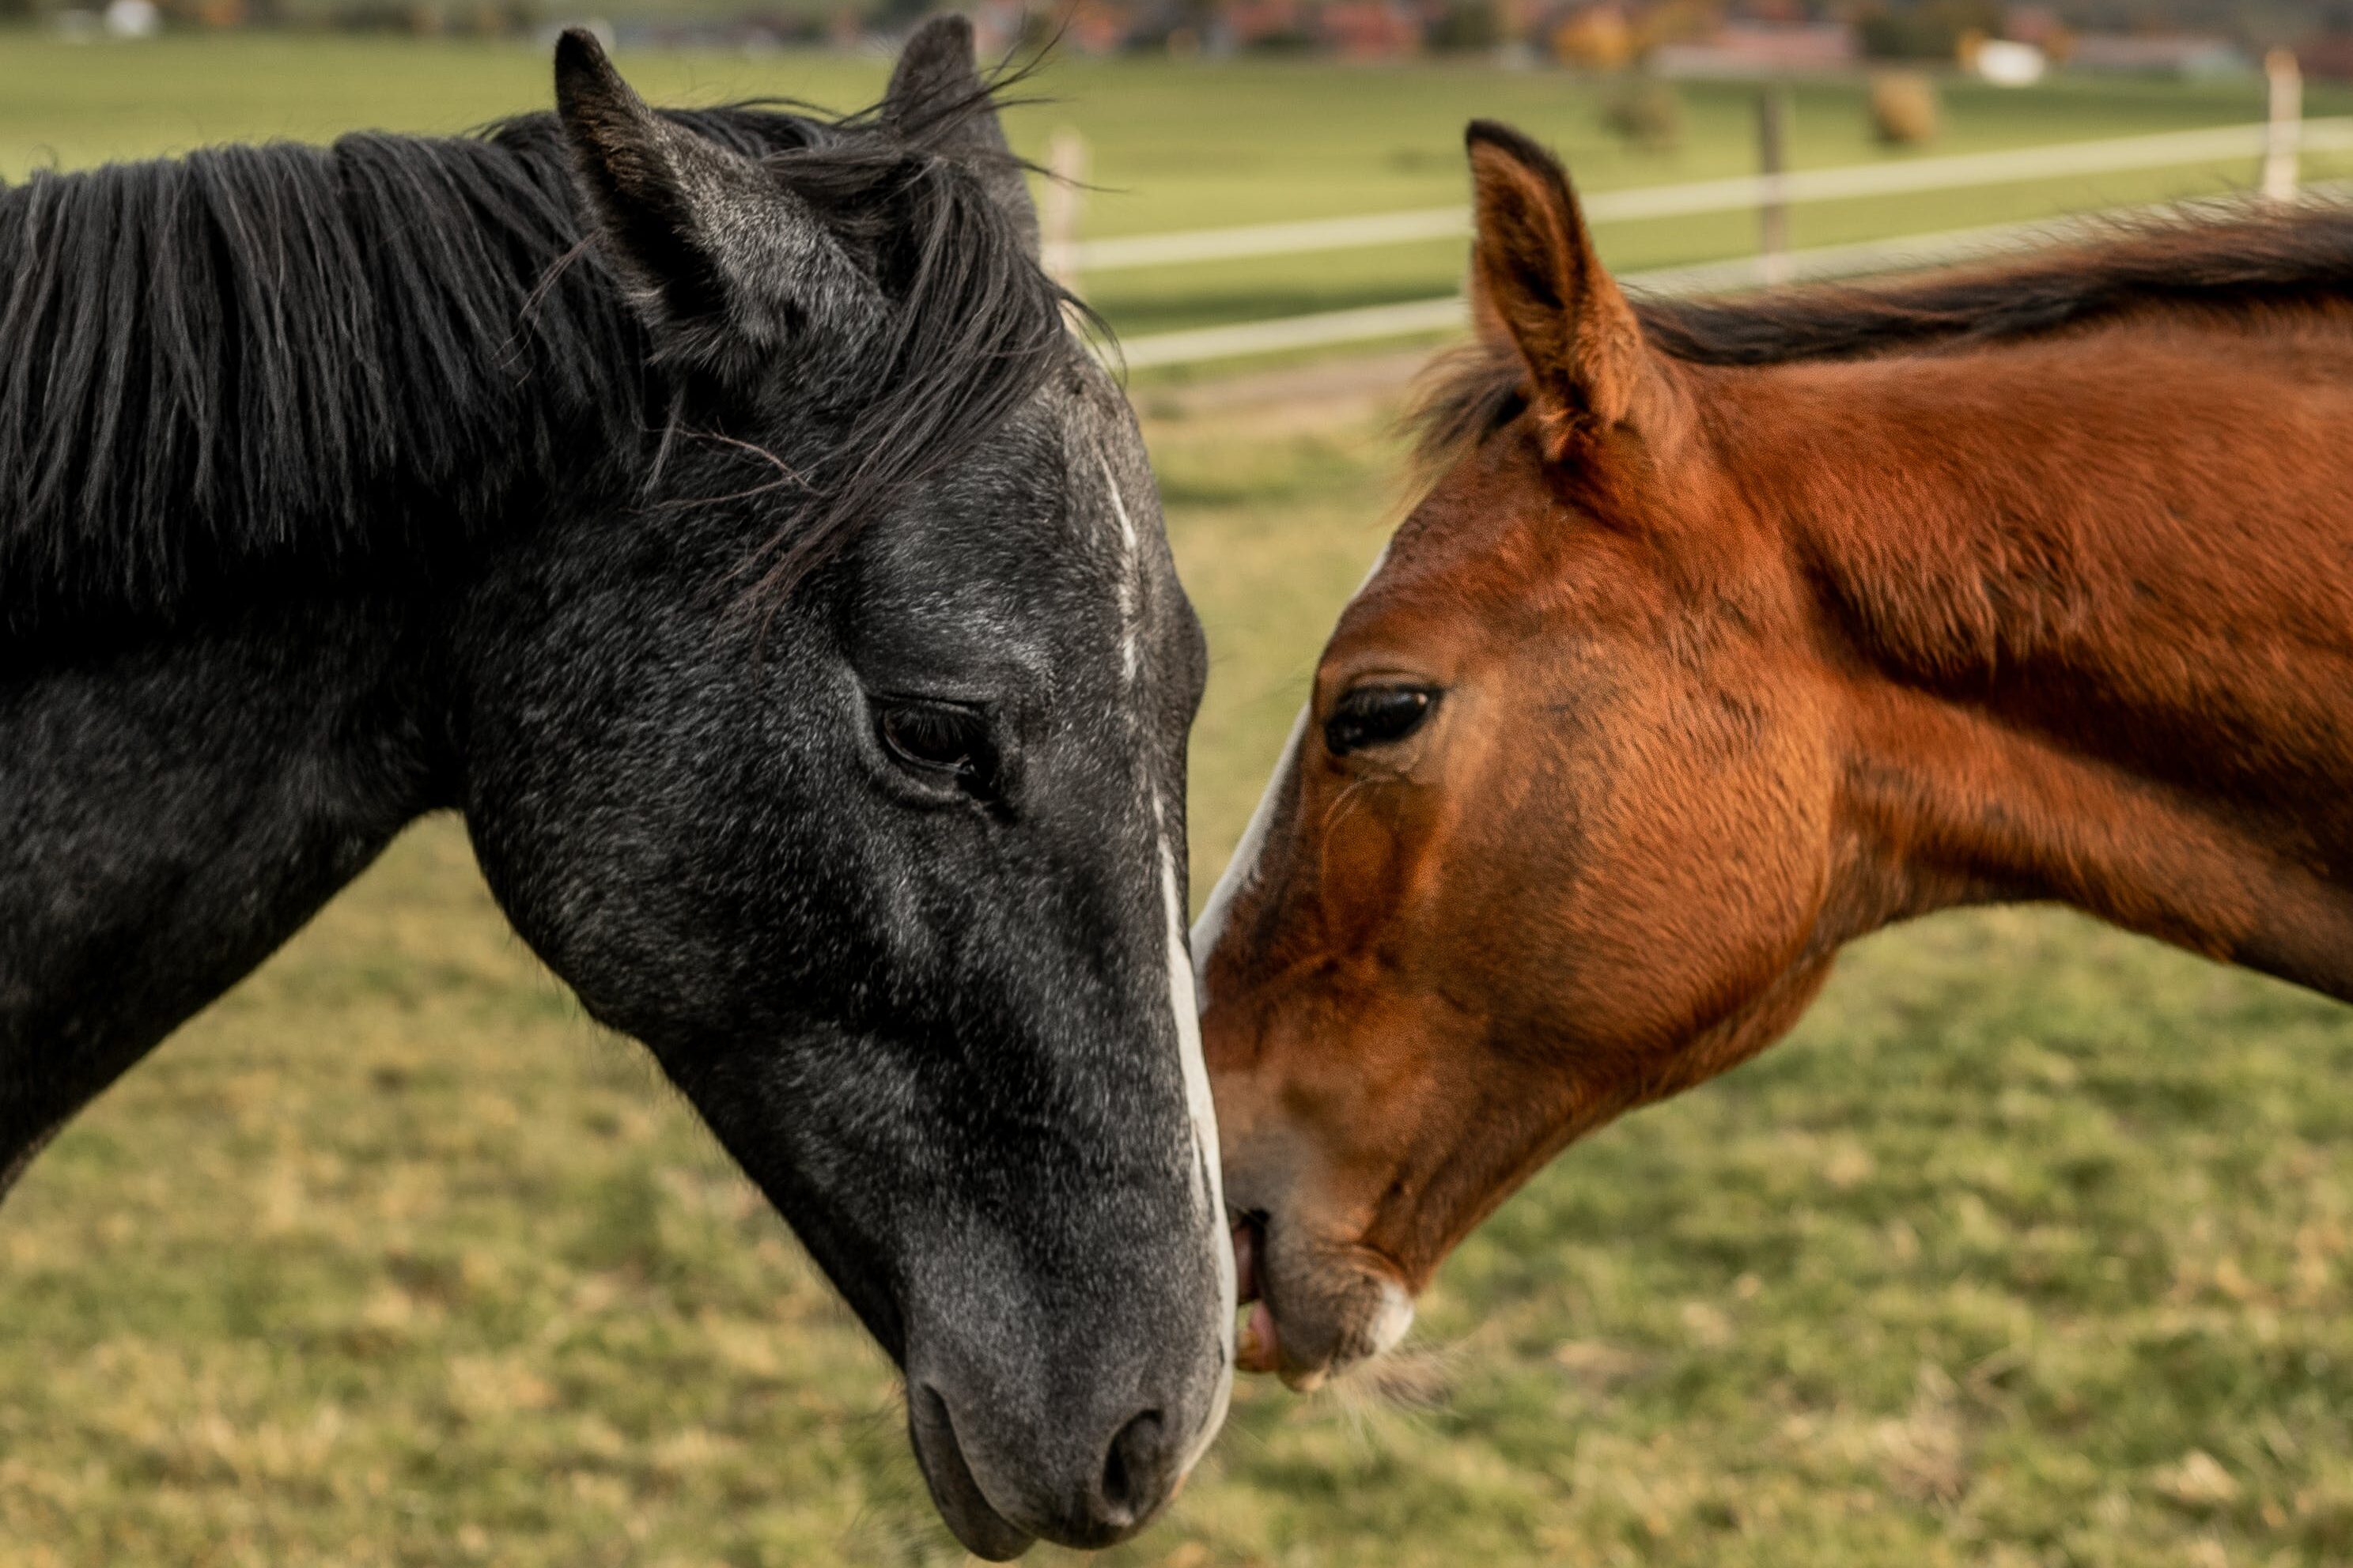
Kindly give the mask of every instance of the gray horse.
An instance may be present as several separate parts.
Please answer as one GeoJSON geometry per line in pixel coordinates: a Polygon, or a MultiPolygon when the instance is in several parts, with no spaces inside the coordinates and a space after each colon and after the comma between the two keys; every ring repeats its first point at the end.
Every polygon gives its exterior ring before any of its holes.
{"type": "Polygon", "coordinates": [[[599,1019],[644,1041],[905,1372],[913,1445],[943,1514],[974,1552],[1013,1556],[1036,1536],[1095,1548],[1132,1534],[1161,1507],[1218,1427],[1230,1382],[1233,1281],[1184,938],[1184,746],[1205,670],[1130,411],[1064,327],[1064,299],[1037,268],[1035,219],[960,21],[919,33],[877,109],[839,121],[749,108],[657,115],[575,32],[556,51],[558,110],[456,141],[369,135],[40,177],[0,195],[0,1186],[72,1113],[280,943],[420,814],[458,809],[513,925],[599,1019]]]}

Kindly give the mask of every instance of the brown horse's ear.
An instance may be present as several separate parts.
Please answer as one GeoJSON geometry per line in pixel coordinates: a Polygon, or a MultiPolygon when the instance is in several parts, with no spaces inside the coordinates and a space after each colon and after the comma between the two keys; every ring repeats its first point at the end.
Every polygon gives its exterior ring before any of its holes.
{"type": "Polygon", "coordinates": [[[1630,421],[1650,364],[1634,311],[1599,260],[1566,174],[1556,160],[1527,137],[1495,121],[1473,121],[1465,134],[1475,194],[1475,235],[1470,280],[1474,319],[1482,336],[1512,343],[1528,367],[1549,454],[1556,458],[1569,439],[1580,432],[1597,434],[1630,421]]]}

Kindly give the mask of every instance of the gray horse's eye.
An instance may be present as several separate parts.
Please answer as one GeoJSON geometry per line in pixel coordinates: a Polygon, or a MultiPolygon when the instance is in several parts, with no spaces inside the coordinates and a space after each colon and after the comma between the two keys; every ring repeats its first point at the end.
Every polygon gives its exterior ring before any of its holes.
{"type": "Polygon", "coordinates": [[[937,700],[905,699],[877,701],[875,713],[876,731],[884,750],[903,767],[935,779],[951,780],[974,794],[985,796],[994,792],[997,771],[997,759],[987,716],[976,709],[937,700]]]}
{"type": "Polygon", "coordinates": [[[1440,691],[1427,687],[1380,685],[1356,688],[1342,696],[1323,729],[1329,752],[1339,757],[1367,747],[1393,743],[1407,738],[1418,729],[1436,705],[1440,691]]]}

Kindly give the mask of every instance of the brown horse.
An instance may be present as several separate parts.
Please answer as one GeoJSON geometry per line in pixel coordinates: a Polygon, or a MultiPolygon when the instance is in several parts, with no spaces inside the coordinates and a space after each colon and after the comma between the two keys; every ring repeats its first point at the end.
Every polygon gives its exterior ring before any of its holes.
{"type": "Polygon", "coordinates": [[[1812,290],[1719,304],[1631,304],[1600,267],[1561,167],[1519,134],[1482,121],[1468,133],[1478,213],[1472,270],[1479,339],[1444,366],[1421,415],[1429,488],[1323,653],[1309,710],[1196,935],[1208,1054],[1246,1274],[1262,1295],[1245,1362],[1303,1385],[1395,1342],[1436,1264],[1508,1194],[1576,1136],[1741,1062],[1787,1030],[1819,990],[1841,944],[1890,922],[1962,903],[2052,900],[2200,952],[2353,1000],[2353,212],[2309,210],[2154,226],[2019,262],[1874,289],[1812,290]]]}

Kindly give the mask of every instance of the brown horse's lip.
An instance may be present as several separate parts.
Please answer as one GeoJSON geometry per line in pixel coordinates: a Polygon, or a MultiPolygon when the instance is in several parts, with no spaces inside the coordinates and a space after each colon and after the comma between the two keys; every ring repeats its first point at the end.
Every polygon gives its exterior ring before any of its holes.
{"type": "Polygon", "coordinates": [[[1333,1369],[1326,1362],[1305,1366],[1286,1354],[1272,1277],[1260,1267],[1266,1256],[1265,1233],[1268,1219],[1263,1214],[1248,1214],[1238,1217],[1233,1231],[1237,1267],[1238,1300],[1250,1306],[1236,1348],[1237,1369],[1254,1373],[1273,1373],[1295,1393],[1311,1393],[1324,1383],[1333,1369]]]}
{"type": "Polygon", "coordinates": [[[1237,1304],[1246,1306],[1258,1300],[1261,1293],[1258,1261],[1263,1253],[1265,1218],[1262,1214],[1244,1213],[1232,1215],[1230,1239],[1236,1268],[1237,1304]]]}
{"type": "Polygon", "coordinates": [[[1261,1262],[1266,1257],[1265,1237],[1266,1216],[1259,1212],[1234,1215],[1231,1234],[1235,1259],[1238,1305],[1250,1308],[1237,1342],[1236,1363],[1239,1370],[1257,1373],[1281,1371],[1278,1329],[1261,1262]]]}
{"type": "Polygon", "coordinates": [[[1273,1268],[1270,1215],[1256,1211],[1235,1214],[1233,1232],[1240,1300],[1251,1305],[1237,1345],[1236,1367],[1244,1372],[1274,1373],[1295,1393],[1312,1393],[1337,1374],[1391,1350],[1412,1322],[1412,1304],[1402,1268],[1362,1243],[1335,1248],[1289,1273],[1273,1268]]]}
{"type": "Polygon", "coordinates": [[[1238,1344],[1236,1364],[1239,1370],[1253,1373],[1282,1373],[1279,1334],[1271,1309],[1262,1301],[1251,1306],[1238,1344]]]}

